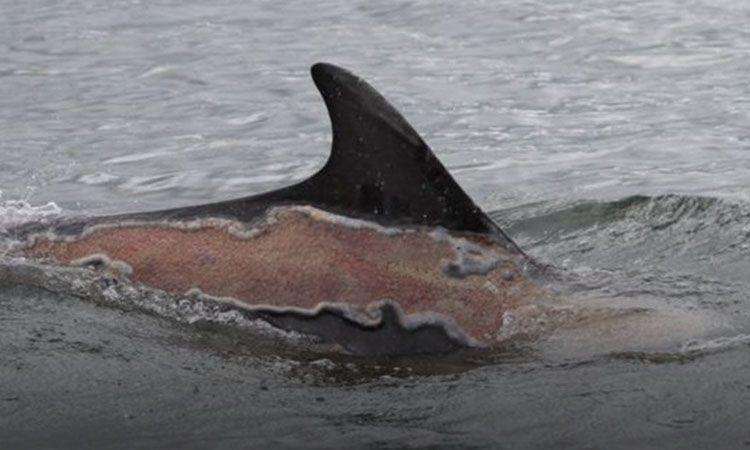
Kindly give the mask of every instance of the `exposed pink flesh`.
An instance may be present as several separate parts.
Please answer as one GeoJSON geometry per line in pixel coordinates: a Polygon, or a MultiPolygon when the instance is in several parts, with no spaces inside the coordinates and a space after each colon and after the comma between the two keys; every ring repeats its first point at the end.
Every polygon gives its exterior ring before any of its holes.
{"type": "Polygon", "coordinates": [[[312,309],[322,302],[343,302],[362,308],[377,300],[390,299],[399,302],[406,313],[433,311],[452,317],[468,333],[481,341],[490,341],[500,329],[503,313],[539,295],[541,290],[525,277],[512,262],[501,263],[487,275],[474,275],[459,279],[445,274],[442,267],[456,258],[456,251],[449,242],[440,242],[423,232],[406,232],[389,235],[371,229],[348,227],[295,211],[284,211],[257,236],[250,238],[238,238],[222,227],[213,226],[190,230],[166,226],[140,225],[101,228],[72,241],[40,239],[22,251],[28,257],[66,263],[95,254],[103,254],[129,264],[133,268],[132,280],[173,293],[183,293],[192,288],[197,288],[210,295],[232,297],[252,305],[263,304],[285,307],[291,306],[312,309]]]}

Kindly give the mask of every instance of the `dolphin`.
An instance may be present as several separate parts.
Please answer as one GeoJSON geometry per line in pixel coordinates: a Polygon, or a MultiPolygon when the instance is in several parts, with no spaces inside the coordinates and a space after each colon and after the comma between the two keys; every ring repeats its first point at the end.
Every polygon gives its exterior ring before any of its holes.
{"type": "Polygon", "coordinates": [[[50,264],[105,267],[137,284],[175,294],[196,293],[231,305],[251,317],[261,319],[280,329],[308,334],[345,352],[364,355],[388,355],[448,352],[467,347],[491,347],[499,341],[506,313],[546,294],[530,274],[537,265],[461,188],[406,119],[368,83],[341,67],[319,62],[311,67],[311,75],[327,106],[333,134],[330,156],[321,170],[298,184],[253,196],[208,204],[121,215],[58,219],[50,223],[31,223],[11,231],[18,243],[12,252],[17,256],[50,264]]]}

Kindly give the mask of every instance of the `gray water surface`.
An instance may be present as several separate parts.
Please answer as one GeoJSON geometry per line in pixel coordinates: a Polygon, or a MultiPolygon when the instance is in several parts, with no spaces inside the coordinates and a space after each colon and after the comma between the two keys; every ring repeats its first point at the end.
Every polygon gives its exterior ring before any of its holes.
{"type": "Polygon", "coordinates": [[[52,201],[66,214],[95,214],[172,207],[248,195],[303,180],[324,163],[330,141],[327,113],[307,74],[310,64],[322,60],[342,65],[367,79],[401,110],[469,194],[533,256],[562,270],[566,289],[620,305],[637,305],[689,314],[703,327],[660,347],[626,343],[616,349],[606,340],[606,325],[560,335],[488,361],[444,360],[369,361],[271,350],[230,327],[189,324],[125,307],[110,307],[0,281],[0,448],[216,448],[281,447],[708,448],[750,447],[750,194],[750,4],[736,1],[413,1],[409,2],[155,1],[0,1],[0,225],[18,219],[20,199],[37,209],[52,201]]]}

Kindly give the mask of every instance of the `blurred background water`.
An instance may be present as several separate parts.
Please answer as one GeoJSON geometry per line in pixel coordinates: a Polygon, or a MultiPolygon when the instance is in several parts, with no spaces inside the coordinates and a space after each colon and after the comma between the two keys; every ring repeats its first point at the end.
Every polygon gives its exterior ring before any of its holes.
{"type": "Polygon", "coordinates": [[[297,363],[216,353],[215,343],[195,342],[195,333],[146,316],[128,315],[82,303],[60,304],[44,294],[9,288],[0,292],[0,381],[0,438],[14,447],[125,447],[126,436],[139,446],[240,447],[272,441],[281,446],[355,444],[379,447],[414,445],[586,448],[742,447],[750,445],[749,380],[750,168],[750,3],[723,0],[543,1],[318,1],[53,1],[3,2],[0,11],[0,202],[56,203],[66,213],[96,214],[171,207],[242,196],[287,185],[311,175],[326,160],[330,136],[327,114],[307,72],[314,61],[341,64],[370,81],[407,117],[470,195],[538,259],[570,270],[584,288],[613,298],[644,299],[719,317],[725,334],[687,343],[668,356],[633,354],[552,363],[543,357],[484,366],[461,374],[375,378],[351,385],[325,375],[288,376],[297,363]],[[81,335],[72,340],[57,335],[63,332],[81,335]]]}

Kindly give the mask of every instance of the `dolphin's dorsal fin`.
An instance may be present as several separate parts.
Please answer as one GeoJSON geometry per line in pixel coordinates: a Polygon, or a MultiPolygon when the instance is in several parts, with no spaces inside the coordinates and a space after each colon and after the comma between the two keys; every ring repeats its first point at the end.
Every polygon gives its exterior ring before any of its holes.
{"type": "Polygon", "coordinates": [[[309,179],[297,185],[267,194],[270,199],[311,203],[345,215],[364,215],[384,224],[439,226],[452,230],[497,234],[513,248],[518,249],[474,203],[455,181],[418,134],[396,109],[365,81],[340,67],[319,62],[311,68],[312,78],[326,102],[333,130],[333,142],[330,156],[324,167],[309,179]]]}

